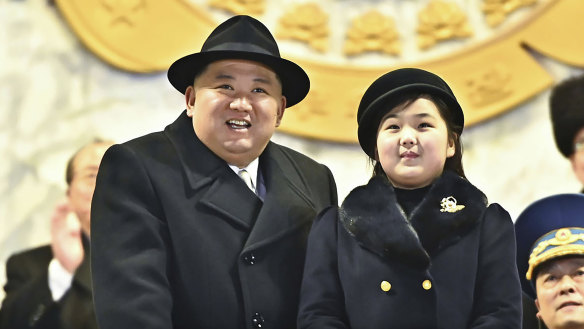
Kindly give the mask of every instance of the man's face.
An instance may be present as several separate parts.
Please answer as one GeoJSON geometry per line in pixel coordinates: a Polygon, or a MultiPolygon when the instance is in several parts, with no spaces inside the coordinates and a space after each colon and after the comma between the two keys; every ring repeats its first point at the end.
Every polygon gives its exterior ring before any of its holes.
{"type": "Polygon", "coordinates": [[[72,179],[67,191],[67,196],[72,210],[77,216],[80,221],[81,227],[85,234],[90,235],[90,215],[92,198],[95,187],[95,182],[100,162],[105,152],[111,145],[110,143],[98,143],[91,144],[80,150],[73,161],[73,174],[72,179]]]}
{"type": "Polygon", "coordinates": [[[185,95],[187,103],[187,115],[192,118],[194,131],[200,140],[212,151],[231,165],[244,167],[261,154],[281,121],[286,105],[286,100],[282,93],[282,87],[276,75],[272,70],[257,62],[242,60],[233,60],[229,59],[212,62],[197,78],[193,87],[187,88],[185,95]]]}
{"type": "Polygon", "coordinates": [[[574,172],[579,181],[584,185],[584,127],[579,130],[579,132],[575,136],[573,143],[575,152],[570,156],[570,161],[574,172]]]}
{"type": "Polygon", "coordinates": [[[538,315],[550,329],[579,328],[584,328],[584,257],[569,257],[550,261],[549,263],[541,265],[543,267],[538,272],[536,280],[536,290],[537,294],[536,305],[539,311],[538,315]]]}

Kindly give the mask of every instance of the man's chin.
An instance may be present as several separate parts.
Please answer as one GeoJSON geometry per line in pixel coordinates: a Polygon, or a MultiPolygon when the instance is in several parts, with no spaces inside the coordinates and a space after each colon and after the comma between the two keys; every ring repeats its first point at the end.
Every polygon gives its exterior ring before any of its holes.
{"type": "Polygon", "coordinates": [[[560,321],[558,321],[558,324],[561,324],[556,328],[562,328],[567,329],[572,328],[577,329],[584,328],[584,312],[581,311],[577,313],[579,314],[568,314],[564,315],[560,321]]]}

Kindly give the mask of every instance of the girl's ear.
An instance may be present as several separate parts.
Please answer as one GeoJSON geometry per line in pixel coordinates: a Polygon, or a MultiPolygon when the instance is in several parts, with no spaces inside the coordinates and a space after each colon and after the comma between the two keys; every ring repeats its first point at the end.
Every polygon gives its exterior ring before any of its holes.
{"type": "Polygon", "coordinates": [[[459,138],[457,134],[452,134],[454,135],[453,138],[448,138],[448,143],[447,148],[446,157],[449,158],[455,155],[456,151],[456,140],[459,138]]]}

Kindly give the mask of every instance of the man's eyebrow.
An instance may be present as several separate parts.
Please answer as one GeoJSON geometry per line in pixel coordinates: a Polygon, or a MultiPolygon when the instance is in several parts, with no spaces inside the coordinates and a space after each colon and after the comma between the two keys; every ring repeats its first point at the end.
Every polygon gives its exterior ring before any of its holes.
{"type": "Polygon", "coordinates": [[[78,172],[79,171],[83,171],[94,170],[98,170],[99,168],[99,166],[97,165],[90,165],[83,167],[79,168],[78,172]]]}
{"type": "Polygon", "coordinates": [[[234,78],[234,77],[228,74],[222,73],[220,73],[215,76],[216,79],[226,79],[233,80],[234,78]]]}
{"type": "MultiPolygon", "coordinates": [[[[233,76],[226,73],[220,73],[215,76],[215,79],[220,80],[234,80],[235,78],[233,76]]],[[[255,82],[267,84],[272,84],[273,82],[273,80],[269,78],[259,77],[257,77],[252,80],[255,82]]]]}
{"type": "Polygon", "coordinates": [[[268,84],[272,84],[273,80],[268,78],[256,77],[258,78],[254,78],[253,81],[256,82],[268,84]]]}

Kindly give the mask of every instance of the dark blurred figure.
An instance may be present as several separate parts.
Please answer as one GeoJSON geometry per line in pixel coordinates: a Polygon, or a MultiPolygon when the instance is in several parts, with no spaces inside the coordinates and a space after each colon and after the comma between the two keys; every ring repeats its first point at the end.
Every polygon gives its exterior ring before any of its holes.
{"type": "Polygon", "coordinates": [[[565,158],[569,158],[574,172],[579,181],[584,185],[584,75],[567,79],[555,86],[552,90],[550,98],[550,105],[551,117],[556,145],[565,158]]]}

